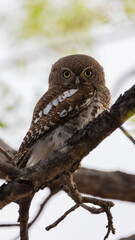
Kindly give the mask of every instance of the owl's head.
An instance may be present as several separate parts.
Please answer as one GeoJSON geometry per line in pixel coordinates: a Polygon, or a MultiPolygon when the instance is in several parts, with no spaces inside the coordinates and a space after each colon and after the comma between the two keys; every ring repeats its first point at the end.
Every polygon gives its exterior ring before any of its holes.
{"type": "Polygon", "coordinates": [[[81,84],[86,83],[84,82],[89,83],[95,86],[102,85],[106,84],[105,83],[104,72],[102,66],[93,58],[89,56],[81,54],[78,54],[74,55],[70,55],[62,58],[57,61],[52,67],[51,72],[49,78],[49,87],[52,87],[56,85],[66,85],[66,86],[70,85],[76,87],[81,84]]]}

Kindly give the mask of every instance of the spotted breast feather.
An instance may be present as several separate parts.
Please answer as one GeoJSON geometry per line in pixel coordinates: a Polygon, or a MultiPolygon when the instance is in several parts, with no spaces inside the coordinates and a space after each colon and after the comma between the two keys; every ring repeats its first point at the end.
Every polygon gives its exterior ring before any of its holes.
{"type": "Polygon", "coordinates": [[[22,167],[26,165],[26,163],[31,151],[31,146],[35,141],[41,137],[46,135],[49,133],[58,126],[62,124],[70,119],[75,116],[90,104],[95,95],[95,90],[89,83],[89,85],[86,83],[84,84],[78,88],[72,88],[72,87],[67,90],[67,88],[63,86],[61,87],[57,87],[49,89],[42,97],[37,104],[35,108],[33,113],[33,117],[30,128],[26,134],[17,154],[16,155],[14,159],[14,163],[22,167]]]}

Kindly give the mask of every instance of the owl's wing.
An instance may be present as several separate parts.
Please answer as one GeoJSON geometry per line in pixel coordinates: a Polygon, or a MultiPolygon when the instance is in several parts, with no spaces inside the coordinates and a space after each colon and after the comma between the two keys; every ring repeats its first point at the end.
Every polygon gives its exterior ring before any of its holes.
{"type": "Polygon", "coordinates": [[[17,164],[21,162],[23,158],[27,155],[31,148],[31,147],[37,139],[47,134],[58,126],[58,125],[62,124],[69,119],[75,116],[90,104],[95,95],[95,89],[91,86],[89,84],[85,83],[79,88],[78,89],[72,88],[68,90],[64,87],[60,87],[53,89],[48,90],[39,101],[36,106],[34,110],[32,122],[29,130],[26,134],[17,154],[15,157],[14,162],[17,164]]]}

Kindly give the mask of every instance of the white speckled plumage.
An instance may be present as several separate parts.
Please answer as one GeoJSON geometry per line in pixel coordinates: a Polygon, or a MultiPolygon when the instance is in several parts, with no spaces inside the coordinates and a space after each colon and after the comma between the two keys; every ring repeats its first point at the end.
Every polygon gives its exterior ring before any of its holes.
{"type": "Polygon", "coordinates": [[[30,167],[37,163],[42,159],[48,156],[53,150],[57,149],[61,146],[71,137],[75,134],[77,130],[82,129],[87,123],[95,118],[105,110],[109,108],[110,98],[110,93],[105,84],[104,73],[103,69],[96,60],[88,56],[79,54],[65,57],[57,61],[53,66],[49,78],[49,89],[41,98],[35,107],[31,124],[29,129],[13,161],[20,167],[30,167]]]}
{"type": "Polygon", "coordinates": [[[103,105],[99,103],[95,104],[95,102],[91,103],[91,106],[88,107],[76,117],[63,124],[62,126],[59,126],[54,130],[47,136],[43,136],[41,139],[37,140],[37,141],[34,145],[33,151],[29,160],[27,164],[27,168],[28,167],[35,165],[40,160],[47,156],[52,150],[53,149],[51,148],[56,149],[63,145],[68,139],[72,137],[73,133],[80,129],[81,129],[90,121],[91,121],[105,110],[103,107],[103,105]],[[93,109],[92,106],[97,106],[97,112],[96,114],[92,116],[91,114],[93,109]],[[76,120],[76,125],[75,123],[76,120]]]}

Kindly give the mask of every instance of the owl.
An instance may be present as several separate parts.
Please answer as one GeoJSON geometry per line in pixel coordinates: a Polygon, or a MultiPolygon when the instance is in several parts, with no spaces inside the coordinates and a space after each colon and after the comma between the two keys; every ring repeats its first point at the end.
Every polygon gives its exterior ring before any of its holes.
{"type": "Polygon", "coordinates": [[[25,167],[30,167],[34,165],[44,158],[48,156],[52,151],[57,149],[63,145],[70,138],[75,134],[77,130],[81,129],[105,110],[108,110],[110,102],[110,92],[105,85],[105,80],[103,68],[100,65],[95,59],[89,56],[80,54],[66,56],[60,59],[53,65],[49,77],[49,86],[48,90],[37,103],[34,110],[31,125],[23,140],[18,152],[13,160],[15,164],[22,168],[25,167]]]}

